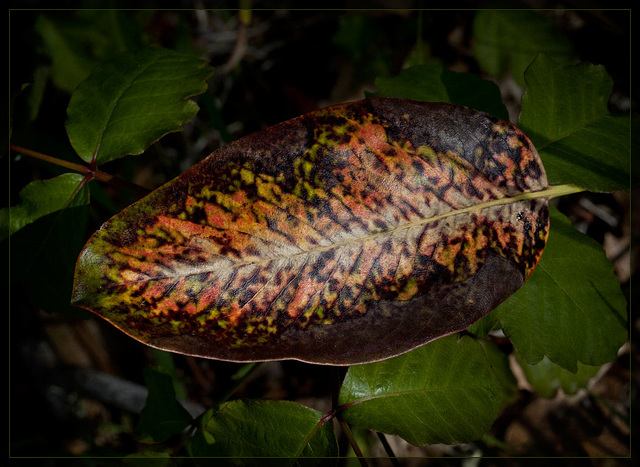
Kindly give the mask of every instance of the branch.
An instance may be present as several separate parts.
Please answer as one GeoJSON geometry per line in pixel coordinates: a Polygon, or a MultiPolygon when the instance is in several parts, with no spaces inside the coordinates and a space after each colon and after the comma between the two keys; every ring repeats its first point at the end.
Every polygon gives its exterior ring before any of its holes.
{"type": "Polygon", "coordinates": [[[84,174],[88,181],[94,179],[122,188],[132,191],[144,196],[152,192],[149,189],[121,178],[96,169],[92,169],[91,167],[64,160],[15,145],[11,145],[10,149],[15,152],[73,170],[84,174]]]}

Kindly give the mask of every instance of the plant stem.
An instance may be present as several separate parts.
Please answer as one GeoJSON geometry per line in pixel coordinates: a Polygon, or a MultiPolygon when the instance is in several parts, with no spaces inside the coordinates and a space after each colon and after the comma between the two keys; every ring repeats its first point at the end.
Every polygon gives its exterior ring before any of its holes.
{"type": "Polygon", "coordinates": [[[115,186],[136,192],[142,195],[148,194],[151,190],[113,175],[107,173],[84,165],[64,160],[15,145],[10,145],[10,149],[15,152],[60,166],[82,173],[89,180],[94,179],[111,184],[115,186]]]}
{"type": "Polygon", "coordinates": [[[335,366],[331,374],[332,396],[332,403],[333,409],[323,418],[323,422],[335,417],[340,425],[354,452],[358,458],[360,464],[364,467],[368,466],[367,462],[348,424],[342,417],[342,407],[339,406],[339,394],[342,381],[342,377],[341,373],[342,369],[335,366]]]}
{"type": "Polygon", "coordinates": [[[577,186],[568,184],[558,185],[551,186],[546,190],[550,199],[555,197],[568,195],[580,192],[587,191],[586,190],[577,186]]]}
{"type": "Polygon", "coordinates": [[[392,448],[389,443],[384,433],[378,432],[377,431],[377,435],[385,451],[389,457],[392,464],[392,465],[397,466],[399,467],[399,463],[392,448]]]}
{"type": "Polygon", "coordinates": [[[44,161],[76,171],[87,175],[90,171],[89,167],[81,164],[78,164],[60,159],[44,154],[28,149],[17,146],[18,145],[10,145],[10,149],[15,152],[44,161]]]}
{"type": "Polygon", "coordinates": [[[364,455],[359,446],[347,422],[343,418],[339,412],[337,416],[338,421],[348,440],[362,467],[368,467],[368,463],[364,457],[364,455]]]}

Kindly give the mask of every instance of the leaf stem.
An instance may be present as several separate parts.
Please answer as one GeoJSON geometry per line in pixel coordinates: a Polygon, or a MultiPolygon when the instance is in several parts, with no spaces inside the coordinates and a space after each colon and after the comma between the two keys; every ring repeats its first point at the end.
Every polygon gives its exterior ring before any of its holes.
{"type": "Polygon", "coordinates": [[[350,429],[349,425],[344,419],[340,413],[338,413],[337,418],[340,425],[360,463],[361,467],[368,467],[368,464],[361,449],[360,448],[353,434],[350,429]]]}
{"type": "Polygon", "coordinates": [[[342,407],[339,406],[339,394],[343,377],[342,369],[335,366],[331,374],[332,384],[332,403],[333,409],[323,417],[322,421],[325,422],[333,418],[336,418],[359,461],[362,467],[368,467],[368,464],[361,449],[352,433],[348,424],[342,416],[342,407]]]}
{"type": "Polygon", "coordinates": [[[386,437],[384,433],[376,432],[379,439],[393,466],[399,467],[399,463],[395,454],[386,437]]]}
{"type": "Polygon", "coordinates": [[[569,184],[560,185],[550,186],[546,191],[547,195],[550,199],[555,197],[568,195],[581,192],[586,191],[585,189],[574,185],[569,184]]]}
{"type": "Polygon", "coordinates": [[[31,157],[51,163],[60,166],[85,174],[90,173],[90,168],[84,165],[75,163],[57,158],[15,145],[10,145],[10,149],[15,152],[31,157]]]}
{"type": "Polygon", "coordinates": [[[148,194],[151,190],[123,179],[117,176],[109,174],[92,167],[64,160],[12,144],[9,148],[15,152],[79,172],[85,175],[87,181],[93,179],[108,183],[115,186],[136,192],[142,195],[148,194]]]}

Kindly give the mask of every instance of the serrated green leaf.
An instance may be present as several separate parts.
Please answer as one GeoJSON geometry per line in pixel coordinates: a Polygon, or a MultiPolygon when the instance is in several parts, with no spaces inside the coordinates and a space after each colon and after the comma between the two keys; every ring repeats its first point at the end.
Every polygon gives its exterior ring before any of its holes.
{"type": "Polygon", "coordinates": [[[130,154],[136,155],[141,153],[151,144],[169,132],[181,131],[182,125],[192,119],[200,108],[190,98],[202,93],[207,89],[206,80],[213,72],[204,62],[196,57],[162,49],[150,48],[134,54],[124,54],[97,67],[86,80],[81,83],[73,94],[68,108],[67,131],[72,145],[80,157],[87,162],[94,161],[99,164],[130,154]]]}
{"type": "Polygon", "coordinates": [[[525,75],[527,88],[522,100],[522,113],[518,124],[530,137],[543,160],[551,184],[573,184],[592,191],[611,191],[629,189],[630,181],[630,116],[610,116],[607,105],[613,82],[603,66],[585,64],[563,67],[554,64],[546,56],[540,56],[528,68],[525,75]]]}
{"type": "Polygon", "coordinates": [[[594,192],[608,192],[630,189],[631,153],[630,149],[631,133],[629,116],[607,115],[565,137],[550,143],[539,150],[540,155],[544,161],[548,178],[556,184],[572,184],[594,192]]]}
{"type": "Polygon", "coordinates": [[[89,203],[89,197],[88,190],[81,190],[74,196],[83,180],[83,175],[70,173],[61,175],[49,180],[38,180],[30,183],[20,191],[20,202],[14,206],[0,210],[0,240],[3,240],[29,224],[44,216],[66,208],[84,205],[89,203]]]}
{"type": "Polygon", "coordinates": [[[534,364],[547,357],[553,362],[573,372],[578,371],[578,362],[590,365],[600,365],[615,359],[618,350],[627,339],[626,318],[626,301],[621,291],[619,282],[613,271],[613,266],[606,257],[601,247],[593,240],[574,229],[567,218],[551,206],[551,230],[545,251],[534,272],[525,285],[495,310],[503,330],[526,362],[534,364]]]}
{"type": "Polygon", "coordinates": [[[527,87],[522,99],[522,113],[519,120],[519,125],[530,137],[536,148],[540,149],[594,122],[608,114],[607,104],[612,88],[612,81],[603,66],[584,63],[568,66],[557,65],[545,55],[539,55],[527,69],[525,76],[527,87]]]}
{"type": "Polygon", "coordinates": [[[177,401],[172,378],[168,372],[160,367],[147,367],[144,372],[145,380],[148,390],[148,397],[136,429],[158,443],[164,441],[173,435],[181,432],[192,423],[192,418],[188,411],[177,401]]]}
{"type": "Polygon", "coordinates": [[[208,440],[208,446],[202,442],[196,455],[205,456],[235,458],[243,466],[242,459],[246,462],[257,462],[252,458],[261,458],[260,465],[294,465],[303,460],[305,465],[310,464],[324,465],[337,455],[337,446],[331,422],[325,423],[321,422],[322,414],[314,410],[291,401],[251,400],[234,400],[224,405],[218,412],[211,414],[204,427],[208,440]]]}
{"type": "Polygon", "coordinates": [[[537,363],[532,365],[523,360],[517,353],[516,358],[528,381],[535,390],[538,395],[545,398],[554,398],[560,388],[566,395],[573,395],[581,388],[586,388],[589,382],[598,372],[601,367],[597,366],[586,365],[578,363],[576,372],[571,372],[555,364],[545,357],[537,363]]]}
{"type": "Polygon", "coordinates": [[[508,355],[502,351],[490,340],[479,341],[482,346],[496,376],[502,385],[503,391],[503,406],[509,405],[517,400],[518,396],[518,386],[516,378],[511,370],[508,355]]]}
{"type": "Polygon", "coordinates": [[[473,21],[474,55],[482,69],[497,78],[501,78],[508,71],[518,84],[524,85],[524,71],[537,55],[542,53],[547,55],[557,62],[567,64],[575,56],[569,42],[559,34],[552,22],[537,12],[525,10],[482,10],[477,13],[473,21]]]}
{"type": "Polygon", "coordinates": [[[502,404],[503,388],[494,373],[479,343],[470,338],[453,335],[438,340],[404,355],[380,362],[350,367],[342,386],[339,399],[345,421],[369,429],[400,436],[413,445],[468,442],[478,439],[491,425],[497,416],[502,404]]]}
{"type": "Polygon", "coordinates": [[[486,112],[505,121],[509,120],[508,112],[502,102],[499,89],[495,83],[485,80],[474,74],[454,72],[446,69],[440,64],[431,65],[416,65],[402,70],[397,76],[388,78],[378,78],[374,81],[378,89],[373,95],[383,97],[396,97],[428,102],[447,102],[472,108],[486,112]]]}

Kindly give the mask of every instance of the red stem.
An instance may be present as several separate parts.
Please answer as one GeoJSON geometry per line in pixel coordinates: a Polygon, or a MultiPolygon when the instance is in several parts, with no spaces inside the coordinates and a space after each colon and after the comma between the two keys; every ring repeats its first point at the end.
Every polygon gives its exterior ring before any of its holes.
{"type": "Polygon", "coordinates": [[[87,181],[94,179],[111,184],[115,186],[137,192],[142,195],[148,194],[151,190],[113,175],[106,173],[95,168],[93,163],[91,167],[64,160],[11,144],[10,149],[15,152],[60,166],[82,173],[87,177],[87,181]]]}

